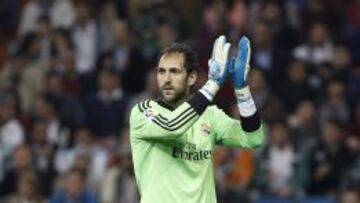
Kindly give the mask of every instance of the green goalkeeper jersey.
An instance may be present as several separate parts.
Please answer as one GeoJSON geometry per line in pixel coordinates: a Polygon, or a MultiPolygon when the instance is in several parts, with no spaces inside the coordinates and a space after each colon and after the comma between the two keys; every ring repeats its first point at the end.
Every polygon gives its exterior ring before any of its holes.
{"type": "Polygon", "coordinates": [[[242,129],[239,121],[231,118],[215,106],[210,106],[200,115],[192,108],[188,102],[185,102],[177,108],[173,110],[164,107],[157,102],[152,100],[146,100],[133,107],[130,118],[130,136],[134,167],[135,174],[138,187],[141,197],[141,203],[217,203],[216,199],[213,164],[213,159],[214,149],[216,145],[221,145],[231,147],[250,149],[258,147],[263,143],[264,137],[262,127],[251,133],[246,132],[242,129]]]}

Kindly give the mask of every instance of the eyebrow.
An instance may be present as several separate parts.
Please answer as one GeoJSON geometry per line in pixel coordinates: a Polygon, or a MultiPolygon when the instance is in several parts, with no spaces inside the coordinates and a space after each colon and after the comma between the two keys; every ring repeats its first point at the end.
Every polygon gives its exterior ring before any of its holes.
{"type": "Polygon", "coordinates": [[[166,68],[158,66],[157,69],[177,69],[181,70],[183,68],[174,67],[170,67],[166,68]]]}

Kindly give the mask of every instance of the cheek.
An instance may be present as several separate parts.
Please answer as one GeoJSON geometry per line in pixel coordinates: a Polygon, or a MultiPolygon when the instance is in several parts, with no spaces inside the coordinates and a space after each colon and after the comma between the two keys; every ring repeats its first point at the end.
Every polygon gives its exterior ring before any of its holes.
{"type": "Polygon", "coordinates": [[[187,83],[188,83],[187,79],[183,77],[179,77],[174,80],[174,84],[173,85],[177,87],[179,89],[185,89],[187,87],[187,83]]]}
{"type": "Polygon", "coordinates": [[[161,87],[163,85],[163,81],[164,81],[161,76],[157,76],[156,82],[157,82],[158,87],[161,87]]]}

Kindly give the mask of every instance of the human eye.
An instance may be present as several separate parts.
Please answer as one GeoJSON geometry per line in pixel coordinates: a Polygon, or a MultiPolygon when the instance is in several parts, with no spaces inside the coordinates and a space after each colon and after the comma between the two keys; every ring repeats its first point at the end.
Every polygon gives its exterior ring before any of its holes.
{"type": "Polygon", "coordinates": [[[165,69],[163,68],[157,68],[157,72],[160,74],[164,74],[165,73],[165,69]]]}
{"type": "Polygon", "coordinates": [[[173,68],[169,71],[173,74],[179,74],[181,71],[180,70],[176,68],[173,68]]]}

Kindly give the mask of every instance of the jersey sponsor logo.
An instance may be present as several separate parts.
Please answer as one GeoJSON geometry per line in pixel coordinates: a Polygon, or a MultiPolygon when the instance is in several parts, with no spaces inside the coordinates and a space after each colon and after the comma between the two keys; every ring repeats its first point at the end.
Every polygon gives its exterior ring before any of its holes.
{"type": "Polygon", "coordinates": [[[179,159],[183,159],[191,161],[197,161],[202,160],[211,159],[212,155],[212,151],[210,150],[189,151],[186,151],[181,148],[173,147],[172,156],[175,158],[179,159]]]}
{"type": "Polygon", "coordinates": [[[212,158],[212,150],[202,150],[204,149],[197,150],[196,148],[196,144],[195,144],[188,142],[183,146],[179,146],[173,147],[172,154],[173,158],[180,159],[182,159],[192,161],[198,161],[210,159],[212,158]]]}

